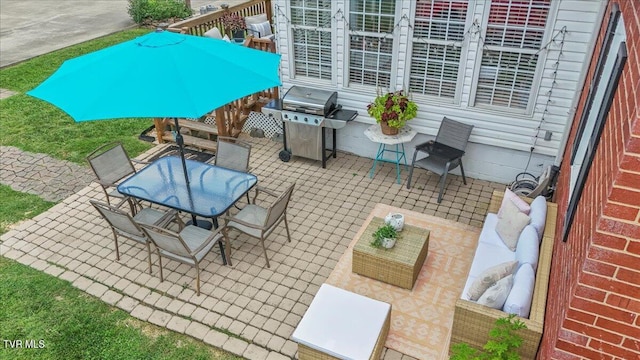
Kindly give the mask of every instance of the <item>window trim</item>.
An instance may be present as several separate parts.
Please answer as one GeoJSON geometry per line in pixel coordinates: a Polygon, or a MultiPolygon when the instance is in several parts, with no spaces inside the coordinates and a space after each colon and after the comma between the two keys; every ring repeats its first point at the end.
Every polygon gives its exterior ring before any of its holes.
{"type": "Polygon", "coordinates": [[[616,30],[619,19],[621,14],[620,9],[617,3],[613,3],[611,9],[608,24],[604,35],[603,42],[596,64],[595,70],[584,107],[584,111],[582,112],[575,138],[577,141],[574,142],[570,159],[570,164],[574,163],[580,143],[579,139],[583,136],[586,126],[587,121],[600,80],[606,59],[609,53],[616,30]]]}
{"type": "MultiPolygon", "coordinates": [[[[344,28],[343,39],[343,61],[342,84],[344,90],[363,91],[370,91],[372,90],[376,92],[380,89],[387,90],[396,89],[397,83],[397,76],[399,69],[398,64],[400,48],[400,36],[391,36],[392,46],[392,54],[390,80],[388,88],[378,85],[375,86],[366,84],[350,83],[350,73],[351,69],[350,65],[351,51],[351,31],[350,17],[351,13],[350,8],[352,0],[349,0],[344,2],[344,15],[346,20],[344,28]]],[[[398,24],[403,14],[402,10],[403,0],[395,0],[394,21],[394,25],[398,24]]],[[[359,36],[368,36],[368,34],[382,34],[359,31],[359,36]]],[[[401,30],[402,24],[399,28],[401,30]]]]}
{"type": "MultiPolygon", "coordinates": [[[[331,75],[331,79],[323,79],[296,74],[295,65],[296,62],[294,44],[294,37],[293,32],[297,26],[301,26],[302,28],[306,28],[309,26],[295,25],[294,25],[292,20],[287,30],[288,58],[289,69],[288,74],[288,81],[293,83],[327,85],[332,86],[336,84],[337,78],[337,60],[332,56],[331,66],[333,70],[331,75]]],[[[331,21],[330,26],[326,28],[331,37],[331,50],[332,54],[335,54],[337,50],[336,25],[336,21],[331,21]]],[[[291,1],[286,1],[286,15],[289,20],[292,16],[291,1]]],[[[330,13],[332,17],[335,12],[335,7],[336,5],[334,1],[330,1],[331,5],[330,13]]]]}
{"type": "MultiPolygon", "coordinates": [[[[536,100],[539,94],[545,67],[547,60],[548,51],[544,51],[538,50],[538,62],[536,66],[533,80],[531,86],[532,91],[530,92],[526,109],[521,109],[488,104],[476,104],[476,98],[484,47],[483,40],[478,40],[477,45],[475,63],[473,73],[468,107],[513,114],[533,116],[535,112],[536,105],[536,100]]],[[[542,45],[547,44],[553,35],[554,25],[558,10],[558,1],[551,0],[548,12],[542,40],[542,45]]],[[[491,10],[492,1],[487,1],[483,10],[482,31],[481,35],[483,39],[486,35],[489,17],[491,10]]],[[[492,46],[499,50],[504,47],[499,46],[492,46]]],[[[505,46],[504,49],[512,49],[505,46]]]]}
{"type": "Polygon", "coordinates": [[[573,224],[578,204],[579,204],[586,180],[590,173],[591,166],[599,145],[601,136],[609,114],[609,111],[616,93],[618,85],[622,76],[622,72],[627,59],[626,41],[622,41],[619,45],[612,71],[610,80],[607,84],[604,96],[603,106],[599,108],[593,132],[589,140],[585,160],[581,166],[575,186],[571,194],[563,227],[562,241],[566,242],[573,224]]]}
{"type": "MultiPolygon", "coordinates": [[[[468,0],[467,9],[464,27],[465,34],[462,41],[460,59],[458,70],[459,76],[457,80],[455,93],[453,98],[448,98],[413,92],[410,94],[417,100],[427,103],[431,103],[457,105],[461,105],[467,66],[466,66],[469,55],[471,41],[469,37],[466,33],[470,28],[473,23],[473,17],[475,5],[475,0],[468,0]]],[[[403,83],[407,89],[410,82],[413,51],[414,41],[414,24],[408,28],[406,54],[408,55],[405,67],[405,75],[403,79],[403,83]]],[[[417,6],[413,1],[410,10],[410,17],[415,23],[417,6]]]]}

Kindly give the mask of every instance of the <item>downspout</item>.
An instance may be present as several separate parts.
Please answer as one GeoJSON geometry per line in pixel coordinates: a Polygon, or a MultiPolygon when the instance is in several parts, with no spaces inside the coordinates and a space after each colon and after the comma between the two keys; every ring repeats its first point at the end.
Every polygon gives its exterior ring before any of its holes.
{"type": "MultiPolygon", "coordinates": [[[[554,165],[560,167],[567,144],[570,131],[576,112],[578,103],[584,90],[587,74],[592,62],[597,60],[597,58],[592,56],[590,61],[585,61],[583,64],[578,82],[578,89],[575,93],[567,118],[568,120],[565,127],[558,151],[554,165]]],[[[602,1],[592,36],[590,43],[585,55],[593,54],[601,28],[604,18],[605,12],[608,7],[609,1],[602,1]]]]}

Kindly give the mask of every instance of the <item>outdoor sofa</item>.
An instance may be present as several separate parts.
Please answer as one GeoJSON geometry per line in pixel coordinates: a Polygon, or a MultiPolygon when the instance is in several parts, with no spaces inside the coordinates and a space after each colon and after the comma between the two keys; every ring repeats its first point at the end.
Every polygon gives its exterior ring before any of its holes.
{"type": "MultiPolygon", "coordinates": [[[[540,246],[533,290],[530,313],[528,318],[515,317],[523,322],[528,327],[517,332],[523,338],[523,342],[519,349],[520,356],[524,359],[535,359],[542,335],[545,312],[556,223],[557,205],[546,201],[546,218],[540,246]]],[[[487,342],[489,332],[495,325],[497,319],[507,317],[508,313],[485,306],[472,301],[463,299],[469,286],[469,280],[460,299],[456,300],[450,347],[458,343],[466,343],[475,348],[480,349],[487,342]]],[[[481,237],[497,235],[494,229],[497,220],[497,214],[503,201],[504,191],[494,191],[485,221],[478,247],[485,246],[481,237]]],[[[480,261],[492,261],[493,256],[484,256],[480,261]]],[[[477,249],[474,262],[478,260],[478,254],[483,252],[477,249]]],[[[530,204],[532,199],[523,199],[530,204]]]]}

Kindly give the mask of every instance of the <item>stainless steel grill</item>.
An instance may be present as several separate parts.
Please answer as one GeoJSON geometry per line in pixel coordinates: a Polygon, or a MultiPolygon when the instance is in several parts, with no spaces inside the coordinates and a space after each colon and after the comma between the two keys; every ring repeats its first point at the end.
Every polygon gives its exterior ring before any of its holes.
{"type": "Polygon", "coordinates": [[[284,149],[280,154],[280,160],[289,161],[291,155],[317,160],[322,160],[322,166],[326,168],[326,160],[331,156],[336,157],[336,130],[346,126],[347,121],[351,121],[357,116],[357,112],[349,110],[342,110],[341,106],[337,104],[338,93],[334,92],[298,86],[293,86],[286,93],[281,101],[275,101],[262,108],[264,113],[283,121],[285,134],[284,149]],[[332,149],[326,149],[325,138],[325,128],[332,128],[332,149]]]}

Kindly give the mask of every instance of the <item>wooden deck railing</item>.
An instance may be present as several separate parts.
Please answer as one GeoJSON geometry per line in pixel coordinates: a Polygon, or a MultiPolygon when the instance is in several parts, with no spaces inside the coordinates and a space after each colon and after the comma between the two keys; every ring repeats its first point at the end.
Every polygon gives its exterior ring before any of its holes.
{"type": "MultiPolygon", "coordinates": [[[[215,116],[216,122],[216,128],[210,125],[202,124],[191,126],[186,122],[182,126],[198,133],[206,133],[206,138],[191,136],[185,137],[185,144],[208,150],[215,151],[215,139],[216,135],[237,137],[240,133],[250,111],[260,111],[261,107],[272,99],[278,99],[278,87],[262,91],[234,101],[212,111],[211,116],[215,116]]],[[[225,31],[221,18],[228,13],[234,13],[242,17],[251,16],[261,14],[266,14],[268,19],[272,18],[271,0],[250,0],[243,3],[201,15],[172,24],[168,27],[169,31],[199,36],[216,26],[223,35],[225,31]]],[[[245,46],[265,51],[276,52],[276,47],[272,40],[258,39],[249,36],[245,42],[245,46]]],[[[173,137],[168,131],[173,124],[163,119],[156,119],[155,124],[159,142],[172,141],[173,137]]]]}
{"type": "Polygon", "coordinates": [[[244,3],[232,6],[226,9],[219,9],[209,13],[193,17],[173,24],[168,27],[169,31],[201,36],[207,31],[217,26],[221,33],[224,34],[225,30],[221,20],[224,14],[229,13],[234,13],[242,17],[262,14],[266,14],[268,19],[272,19],[272,13],[271,0],[249,0],[244,3]]]}

